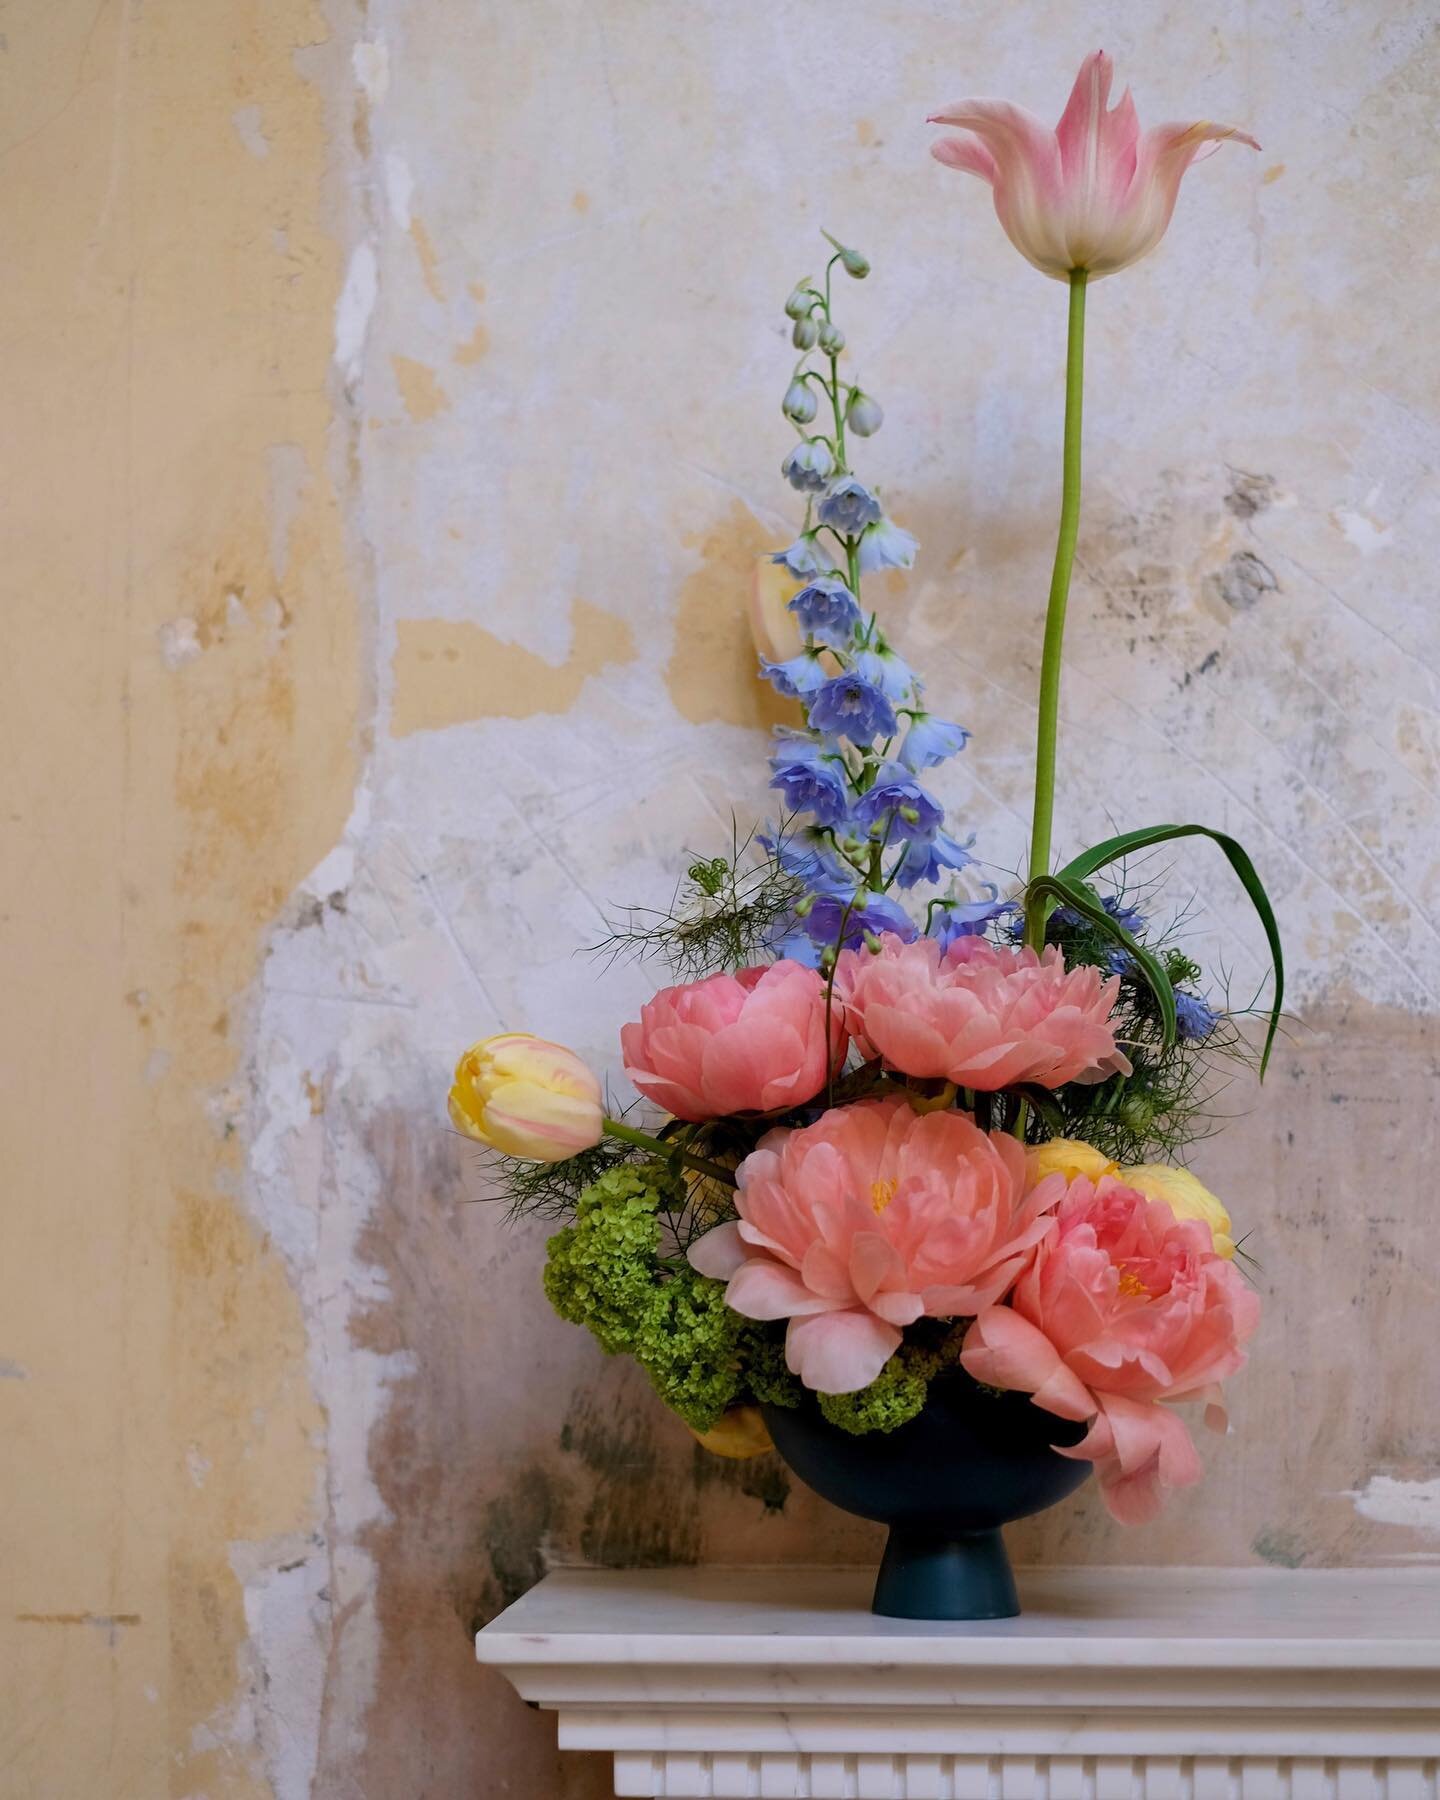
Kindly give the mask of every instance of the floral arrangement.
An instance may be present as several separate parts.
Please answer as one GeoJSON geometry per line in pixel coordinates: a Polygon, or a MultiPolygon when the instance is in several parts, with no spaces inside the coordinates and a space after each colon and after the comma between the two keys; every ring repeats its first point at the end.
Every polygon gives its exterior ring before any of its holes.
{"type": "Polygon", "coordinates": [[[1052,837],[1063,632],[1079,515],[1083,332],[1088,283],[1132,264],[1164,235],[1184,172],[1204,146],[1245,134],[1203,122],[1141,131],[1129,93],[1111,110],[1109,58],[1087,56],[1057,129],[1003,101],[967,100],[939,111],[938,161],[989,182],[1001,225],[1028,262],[1069,287],[1062,513],[1045,625],[1029,878],[1012,894],[979,880],[972,840],[952,834],[925,776],[966,749],[967,730],[927,709],[925,690],[863,593],[867,575],[912,565],[917,547],[851,462],[882,424],[881,406],[843,371],[834,277],[867,278],[867,258],[833,239],[822,279],[799,281],[784,304],[798,355],[781,407],[798,435],[781,468],[805,510],[795,541],[774,553],[782,605],[762,622],[760,675],[796,706],[796,723],[776,730],[769,764],[782,815],[724,856],[693,863],[671,913],[630,915],[606,947],[667,957],[675,976],[619,1034],[625,1074],[647,1111],[610,1113],[595,1075],[568,1049],[518,1032],[487,1038],[462,1056],[449,1099],[454,1126],[493,1151],[513,1209],[564,1220],[549,1242],[544,1289],[557,1312],[642,1364],[663,1400],[713,1449],[740,1456],[769,1447],[760,1408],[814,1407],[843,1433],[891,1433],[918,1415],[937,1381],[1027,1393],[1037,1408],[1087,1429],[1062,1452],[1092,1462],[1112,1514],[1141,1522],[1201,1469],[1177,1402],[1201,1401],[1208,1424],[1224,1427],[1221,1383],[1241,1366],[1260,1311],[1226,1207],[1178,1162],[1205,1125],[1219,1070],[1250,1055],[1242,1018],[1205,995],[1201,970],[1153,919],[1152,894],[1126,888],[1125,858],[1194,835],[1216,844],[1251,898],[1267,935],[1275,972],[1260,1074],[1280,1019],[1284,967],[1273,912],[1246,852],[1227,835],[1191,823],[1125,831],[1056,865],[1052,837]]]}

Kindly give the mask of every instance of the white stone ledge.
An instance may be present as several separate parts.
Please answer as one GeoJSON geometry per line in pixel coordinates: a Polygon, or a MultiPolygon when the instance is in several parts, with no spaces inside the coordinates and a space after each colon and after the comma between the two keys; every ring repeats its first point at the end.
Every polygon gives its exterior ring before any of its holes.
{"type": "Polygon", "coordinates": [[[711,1569],[555,1573],[478,1635],[478,1656],[503,1671],[526,1699],[558,1712],[561,1748],[611,1751],[618,1795],[821,1800],[1240,1800],[1440,1800],[1440,1572],[1102,1569],[1021,1572],[1025,1612],[1015,1620],[953,1624],[877,1619],[866,1610],[870,1573],[851,1569],[711,1569]]]}

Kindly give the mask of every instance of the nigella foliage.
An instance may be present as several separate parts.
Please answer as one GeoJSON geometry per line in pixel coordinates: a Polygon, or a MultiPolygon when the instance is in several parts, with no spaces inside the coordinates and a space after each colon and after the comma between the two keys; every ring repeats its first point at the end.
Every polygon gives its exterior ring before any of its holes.
{"type": "MultiPolygon", "coordinates": [[[[1195,989],[1204,972],[1173,940],[1184,917],[1158,933],[1150,930],[1146,898],[1123,887],[1099,897],[1104,910],[1157,956],[1176,993],[1177,1033],[1168,1045],[1154,993],[1124,950],[1074,912],[1059,908],[1047,922],[1046,941],[1060,947],[1068,967],[1087,963],[1119,978],[1120,990],[1112,1022],[1132,1066],[1130,1075],[1117,1075],[1092,1086],[1069,1084],[1033,1101],[1028,1134],[1033,1143],[1060,1135],[1085,1140],[1123,1166],[1175,1159],[1190,1145],[1209,1135],[1217,1123],[1216,1103],[1229,1079],[1227,1068],[1250,1067],[1255,1057],[1239,1025],[1240,1015],[1213,1006],[1195,989]]],[[[1008,930],[1018,938],[1021,928],[1013,923],[1008,930]]]]}
{"type": "Polygon", "coordinates": [[[790,866],[789,824],[783,820],[778,832],[762,841],[754,832],[743,838],[733,824],[730,855],[692,859],[668,909],[630,908],[605,940],[591,948],[607,958],[662,959],[678,981],[691,981],[716,972],[732,971],[771,957],[804,891],[802,880],[790,866]]]}

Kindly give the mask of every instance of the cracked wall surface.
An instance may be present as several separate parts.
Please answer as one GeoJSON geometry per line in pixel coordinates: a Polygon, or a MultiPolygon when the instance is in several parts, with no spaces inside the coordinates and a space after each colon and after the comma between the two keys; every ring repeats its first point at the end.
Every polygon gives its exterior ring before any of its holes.
{"type": "MultiPolygon", "coordinates": [[[[619,903],[665,901],[685,860],[764,808],[764,734],[778,712],[753,681],[743,607],[756,556],[793,530],[778,399],[791,363],[782,297],[817,260],[821,224],[865,246],[875,274],[842,292],[855,366],[888,412],[862,463],[922,545],[914,574],[879,584],[884,614],[938,706],[975,732],[942,791],[996,870],[1022,862],[1042,608],[1056,507],[1064,296],[1009,249],[981,188],[929,163],[924,113],[959,92],[1000,92],[1056,116],[1082,51],[1103,41],[1149,120],[1211,114],[1259,135],[1191,173],[1162,250],[1092,293],[1083,517],[1067,661],[1058,842],[1078,847],[1119,824],[1198,818],[1245,841],[1277,902],[1293,964],[1293,1024],[1262,1096],[1241,1086],[1195,1164],[1252,1235],[1268,1314],[1207,1480],[1146,1531],[1121,1533],[1089,1493],[1013,1534],[1022,1555],[1084,1561],[1364,1564],[1440,1557],[1432,1317],[1440,1271],[1430,1219],[1440,1147],[1440,637],[1435,618],[1440,379],[1427,264],[1436,240],[1440,45],[1425,5],[1099,4],[1083,24],[1055,0],[940,7],[929,0],[535,0],[523,7],[421,0],[64,0],[0,11],[7,241],[19,246],[0,296],[7,416],[4,700],[7,1252],[0,1266],[0,1429],[5,1430],[0,1795],[599,1797],[605,1763],[555,1754],[553,1726],[471,1661],[469,1633],[554,1564],[871,1558],[873,1529],[826,1509],[771,1461],[724,1465],[701,1454],[635,1373],[547,1315],[538,1288],[545,1227],[507,1228],[442,1119],[455,1050],[501,1026],[564,1038],[620,1085],[616,1030],[648,990],[644,972],[577,959],[619,903]]],[[[1177,903],[1204,887],[1190,942],[1244,996],[1264,970],[1259,934],[1217,864],[1184,852],[1168,878],[1177,903]]]]}

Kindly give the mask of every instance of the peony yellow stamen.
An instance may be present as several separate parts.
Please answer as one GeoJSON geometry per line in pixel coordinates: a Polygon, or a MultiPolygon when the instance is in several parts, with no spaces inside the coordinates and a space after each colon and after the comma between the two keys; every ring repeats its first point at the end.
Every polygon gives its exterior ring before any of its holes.
{"type": "Polygon", "coordinates": [[[1119,1279],[1118,1290],[1120,1294],[1129,1297],[1147,1299],[1151,1297],[1151,1292],[1133,1269],[1123,1264],[1119,1268],[1119,1279]]]}
{"type": "Polygon", "coordinates": [[[881,1215],[894,1199],[898,1185],[896,1177],[875,1180],[871,1185],[871,1208],[877,1216],[881,1215]]]}

